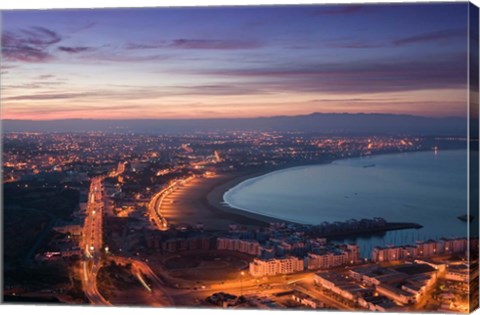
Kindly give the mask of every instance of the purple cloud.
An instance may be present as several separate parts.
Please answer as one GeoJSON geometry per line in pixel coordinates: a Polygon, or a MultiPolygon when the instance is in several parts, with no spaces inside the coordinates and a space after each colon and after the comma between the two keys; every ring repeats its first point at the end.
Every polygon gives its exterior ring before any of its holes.
{"type": "Polygon", "coordinates": [[[49,53],[48,48],[53,45],[61,41],[60,35],[53,31],[42,27],[31,27],[31,28],[14,32],[6,32],[2,34],[2,56],[9,61],[32,62],[46,62],[54,57],[49,53]]]}
{"type": "Polygon", "coordinates": [[[166,46],[165,42],[160,42],[162,43],[151,43],[147,44],[141,43],[128,43],[124,45],[124,48],[128,50],[137,50],[152,49],[163,48],[166,46]]]}
{"type": "Polygon", "coordinates": [[[460,38],[464,37],[466,40],[467,34],[466,29],[457,29],[443,30],[427,33],[417,35],[409,37],[399,39],[394,41],[393,44],[397,46],[409,45],[410,44],[426,42],[437,41],[442,41],[456,38],[460,38]]]}
{"type": "Polygon", "coordinates": [[[194,39],[177,39],[172,42],[169,46],[174,48],[187,49],[223,49],[227,50],[244,49],[250,49],[257,48],[261,46],[258,42],[251,41],[229,40],[216,40],[194,39]]]}
{"type": "Polygon", "coordinates": [[[365,41],[365,42],[357,40],[351,41],[334,41],[330,43],[327,43],[327,46],[333,48],[375,48],[391,46],[392,44],[395,46],[403,46],[412,44],[425,42],[444,41],[457,38],[466,38],[467,34],[466,29],[452,29],[448,30],[443,30],[421,34],[413,36],[402,38],[396,39],[391,42],[381,43],[369,42],[365,41]]]}
{"type": "Polygon", "coordinates": [[[169,55],[154,54],[150,55],[134,55],[119,53],[111,52],[107,52],[97,52],[90,54],[80,55],[79,59],[85,60],[91,62],[101,63],[106,62],[141,62],[158,61],[170,60],[173,57],[169,55]]]}
{"type": "Polygon", "coordinates": [[[216,50],[226,50],[249,49],[253,49],[261,47],[263,45],[260,43],[255,41],[241,40],[221,40],[199,39],[177,39],[170,41],[161,41],[154,43],[129,43],[125,44],[124,48],[128,50],[134,50],[155,49],[162,48],[185,49],[193,49],[216,50]]]}
{"type": "Polygon", "coordinates": [[[29,62],[44,62],[52,59],[52,57],[49,53],[36,48],[25,46],[20,46],[13,49],[9,47],[2,47],[2,53],[6,60],[14,61],[29,62]]]}
{"type": "Polygon", "coordinates": [[[23,30],[20,32],[23,36],[19,37],[22,42],[28,44],[38,46],[46,46],[51,45],[57,43],[61,41],[61,37],[55,32],[46,28],[42,27],[32,27],[29,29],[23,30]]]}
{"type": "Polygon", "coordinates": [[[75,47],[59,46],[58,49],[59,50],[63,52],[71,53],[73,54],[92,50],[92,48],[90,47],[75,47]]]}
{"type": "Polygon", "coordinates": [[[255,82],[267,91],[292,90],[306,92],[324,91],[348,93],[369,93],[441,88],[452,88],[466,85],[466,61],[464,57],[455,55],[442,58],[431,58],[393,62],[388,60],[373,60],[360,63],[353,63],[294,65],[287,67],[275,68],[227,69],[214,71],[208,70],[197,74],[204,75],[234,77],[239,77],[246,81],[255,82]]]}

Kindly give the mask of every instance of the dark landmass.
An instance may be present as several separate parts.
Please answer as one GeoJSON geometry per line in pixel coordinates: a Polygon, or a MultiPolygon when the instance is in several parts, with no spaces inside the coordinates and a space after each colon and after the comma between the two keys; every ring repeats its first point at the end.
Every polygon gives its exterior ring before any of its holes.
{"type": "Polygon", "coordinates": [[[69,269],[65,264],[58,262],[60,263],[41,264],[29,267],[22,267],[15,270],[4,270],[4,285],[6,288],[11,287],[20,287],[27,288],[32,291],[52,290],[56,288],[64,288],[70,286],[69,269]]]}
{"type": "MultiPolygon", "coordinates": [[[[72,280],[69,276],[70,272],[67,262],[60,261],[56,262],[40,262],[33,259],[36,253],[44,251],[53,235],[52,228],[58,220],[67,220],[72,217],[73,211],[78,207],[79,197],[78,191],[62,187],[44,187],[29,181],[21,184],[11,183],[4,184],[4,238],[8,240],[4,245],[4,259],[3,280],[4,290],[13,290],[19,294],[24,290],[28,292],[36,292],[40,295],[13,296],[8,293],[4,296],[5,301],[23,303],[59,303],[59,299],[51,298],[52,293],[72,287],[72,280]]],[[[71,290],[78,292],[78,285],[71,290]]]]}
{"type": "Polygon", "coordinates": [[[6,269],[16,267],[20,264],[28,263],[49,234],[57,219],[67,220],[71,218],[73,211],[78,207],[79,199],[79,191],[57,187],[43,187],[39,185],[34,186],[30,181],[29,184],[17,185],[16,183],[4,184],[4,237],[9,240],[4,246],[4,261],[6,269]]]}
{"type": "Polygon", "coordinates": [[[11,206],[16,207],[34,209],[47,212],[50,214],[62,219],[67,220],[71,217],[74,209],[78,206],[79,200],[79,191],[72,189],[67,189],[61,186],[53,187],[44,187],[40,184],[33,184],[33,182],[27,181],[29,182],[15,183],[8,183],[4,185],[4,205],[6,208],[11,206]]]}
{"type": "Polygon", "coordinates": [[[142,119],[120,120],[70,119],[44,121],[22,120],[11,120],[7,119],[2,121],[4,132],[77,132],[94,131],[117,132],[162,133],[175,133],[221,131],[249,130],[254,131],[274,131],[283,132],[288,131],[311,132],[325,134],[348,135],[408,135],[427,136],[436,135],[465,136],[467,132],[465,118],[459,117],[434,118],[430,117],[407,115],[381,114],[366,114],[360,113],[356,114],[340,113],[327,114],[321,113],[313,113],[308,115],[261,117],[257,118],[205,119],[142,119]]]}
{"type": "Polygon", "coordinates": [[[42,234],[47,232],[47,227],[51,227],[53,220],[49,215],[43,212],[32,209],[16,208],[9,206],[5,206],[4,211],[4,238],[9,241],[4,243],[4,262],[7,269],[25,261],[29,253],[42,234]]]}

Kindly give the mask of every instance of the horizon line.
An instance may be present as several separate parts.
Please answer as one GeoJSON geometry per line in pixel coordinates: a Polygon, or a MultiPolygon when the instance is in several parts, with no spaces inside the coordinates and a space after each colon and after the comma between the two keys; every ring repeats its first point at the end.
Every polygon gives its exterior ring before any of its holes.
{"type": "Polygon", "coordinates": [[[122,121],[145,120],[168,120],[172,121],[177,120],[193,120],[197,121],[204,120],[215,120],[256,119],[283,118],[289,118],[302,117],[316,115],[349,115],[353,116],[358,115],[367,115],[372,116],[376,115],[393,116],[403,116],[420,118],[439,119],[466,119],[469,117],[457,116],[453,115],[447,116],[433,116],[409,114],[400,114],[380,112],[367,113],[363,112],[356,112],[352,113],[348,112],[312,112],[308,113],[295,115],[281,115],[267,116],[245,117],[201,117],[197,118],[185,117],[179,117],[175,118],[169,117],[147,118],[149,117],[137,118],[82,118],[78,117],[66,118],[44,119],[33,119],[11,118],[2,118],[1,121],[26,121],[37,122],[60,121],[76,120],[81,121],[122,121]]]}

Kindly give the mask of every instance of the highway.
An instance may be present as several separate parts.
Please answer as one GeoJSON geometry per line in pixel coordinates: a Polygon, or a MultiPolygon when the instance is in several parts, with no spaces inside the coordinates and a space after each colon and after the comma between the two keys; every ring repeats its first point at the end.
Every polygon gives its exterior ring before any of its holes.
{"type": "Polygon", "coordinates": [[[83,271],[82,282],[85,294],[92,304],[97,305],[111,305],[99,292],[97,286],[97,275],[102,263],[101,257],[103,248],[103,220],[104,198],[104,191],[103,182],[104,176],[92,178],[88,198],[86,216],[83,229],[83,233],[82,248],[84,249],[85,257],[82,267],[83,271]]]}
{"type": "MultiPolygon", "coordinates": [[[[103,176],[98,177],[92,178],[89,191],[87,205],[86,216],[83,229],[83,237],[81,242],[81,246],[84,250],[85,256],[82,265],[82,282],[84,293],[93,305],[113,305],[104,298],[98,290],[97,283],[97,275],[103,263],[102,255],[104,251],[103,236],[103,218],[106,198],[103,180],[107,177],[103,176]]],[[[161,280],[146,263],[137,260],[111,255],[110,259],[123,264],[132,263],[132,273],[142,284],[150,294],[151,305],[158,306],[173,305],[173,302],[164,289],[164,285],[161,280]]],[[[114,177],[120,175],[125,169],[124,165],[119,170],[111,172],[108,177],[114,177]]],[[[165,189],[157,196],[162,198],[156,202],[161,202],[165,189]]],[[[184,181],[178,181],[171,187],[172,189],[179,183],[184,181]]]]}
{"type": "Polygon", "coordinates": [[[103,243],[102,226],[104,202],[103,193],[103,177],[97,177],[92,179],[88,198],[86,218],[85,219],[83,234],[83,247],[88,258],[99,256],[103,243]]]}
{"type": "MultiPolygon", "coordinates": [[[[80,245],[84,252],[84,260],[82,263],[82,281],[84,292],[92,304],[97,305],[111,305],[99,292],[97,286],[97,276],[98,272],[102,266],[103,238],[103,217],[105,205],[104,180],[107,176],[99,176],[92,178],[90,186],[87,203],[86,216],[83,228],[83,237],[80,245]]],[[[121,163],[117,170],[111,172],[108,177],[116,177],[125,171],[125,163],[121,163]]]]}

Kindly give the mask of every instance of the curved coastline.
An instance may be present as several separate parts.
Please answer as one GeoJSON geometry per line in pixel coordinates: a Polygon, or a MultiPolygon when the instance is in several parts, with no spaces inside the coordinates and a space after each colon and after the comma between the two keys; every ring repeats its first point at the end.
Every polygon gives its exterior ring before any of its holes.
{"type": "Polygon", "coordinates": [[[238,223],[246,225],[261,226],[265,226],[272,222],[281,222],[297,224],[304,224],[306,223],[283,219],[240,208],[235,207],[225,202],[224,195],[230,190],[243,183],[253,179],[257,179],[274,173],[289,170],[293,168],[300,168],[312,166],[320,166],[330,164],[340,160],[356,159],[361,158],[368,158],[380,155],[399,154],[420,152],[424,152],[429,150],[417,150],[419,151],[399,152],[386,152],[381,154],[377,154],[365,156],[326,158],[322,160],[296,162],[288,163],[278,166],[265,168],[262,170],[257,170],[245,171],[228,175],[226,180],[220,183],[211,189],[202,200],[203,204],[218,216],[223,217],[226,215],[231,219],[232,223],[238,223]]]}
{"type": "Polygon", "coordinates": [[[311,162],[293,163],[289,163],[276,167],[271,167],[260,170],[254,170],[237,173],[229,174],[224,181],[213,187],[206,195],[203,199],[204,205],[220,216],[227,216],[233,223],[237,223],[254,226],[265,226],[272,222],[281,222],[298,224],[301,222],[295,222],[258,213],[234,207],[224,201],[224,196],[226,192],[246,181],[268,175],[272,173],[298,167],[305,167],[315,165],[322,165],[331,163],[338,159],[326,159],[311,162]]]}
{"type": "MultiPolygon", "coordinates": [[[[300,161],[267,167],[253,167],[245,170],[220,173],[214,177],[206,178],[200,177],[196,179],[189,184],[182,187],[165,201],[165,206],[164,213],[168,221],[175,225],[187,224],[188,225],[203,224],[205,229],[214,230],[228,230],[230,224],[237,224],[242,226],[253,227],[266,226],[272,222],[282,222],[298,224],[303,223],[290,219],[284,219],[273,216],[270,214],[266,215],[252,211],[237,208],[225,202],[224,197],[225,193],[236,186],[244,182],[252,179],[261,177],[274,172],[280,172],[284,170],[299,167],[328,165],[333,162],[352,158],[364,158],[362,157],[349,157],[341,158],[326,157],[313,161],[300,161]]],[[[366,161],[370,157],[393,154],[404,154],[408,152],[385,152],[387,153],[367,156],[366,161]]],[[[428,150],[421,150],[419,151],[409,151],[408,153],[422,152],[428,150]]]]}
{"type": "MultiPolygon", "coordinates": [[[[277,167],[272,167],[260,171],[244,172],[236,176],[229,176],[229,179],[211,189],[207,195],[205,201],[209,208],[213,208],[220,213],[231,215],[234,222],[238,221],[233,217],[243,217],[252,220],[250,223],[257,225],[263,225],[269,222],[283,222],[299,224],[305,224],[305,222],[288,220],[261,213],[254,210],[244,209],[231,205],[224,199],[226,194],[233,189],[242,185],[246,184],[248,185],[263,177],[274,173],[286,171],[295,168],[302,168],[312,166],[321,166],[342,160],[359,159],[367,159],[384,155],[398,155],[424,153],[431,150],[414,150],[416,151],[394,152],[387,152],[379,154],[375,154],[366,156],[346,157],[340,157],[304,163],[290,163],[277,167]]],[[[450,151],[448,149],[444,151],[450,151]]]]}

